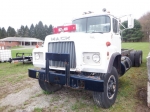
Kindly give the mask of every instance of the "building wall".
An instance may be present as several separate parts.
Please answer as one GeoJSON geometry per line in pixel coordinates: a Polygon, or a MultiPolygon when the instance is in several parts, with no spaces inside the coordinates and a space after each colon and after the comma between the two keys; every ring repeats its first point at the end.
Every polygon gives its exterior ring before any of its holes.
{"type": "MultiPolygon", "coordinates": [[[[3,46],[5,50],[6,49],[16,46],[22,46],[20,45],[25,46],[30,46],[30,42],[12,42],[6,41],[4,42],[0,41],[0,48],[1,50],[3,46]]],[[[37,42],[31,42],[31,46],[36,46],[37,44],[37,42]]],[[[42,42],[38,42],[38,45],[41,46],[42,44],[42,42]]]]}
{"type": "Polygon", "coordinates": [[[4,42],[0,42],[0,45],[1,49],[3,46],[5,49],[10,48],[15,46],[19,46],[20,45],[19,42],[11,42],[8,41],[4,42]]]}

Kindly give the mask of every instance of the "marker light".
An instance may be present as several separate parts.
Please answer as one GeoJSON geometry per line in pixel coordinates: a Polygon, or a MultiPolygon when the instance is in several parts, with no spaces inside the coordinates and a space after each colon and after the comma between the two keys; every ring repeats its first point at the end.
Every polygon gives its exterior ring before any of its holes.
{"type": "Polygon", "coordinates": [[[106,45],[107,47],[111,45],[112,44],[108,41],[107,43],[106,41],[106,45]]]}

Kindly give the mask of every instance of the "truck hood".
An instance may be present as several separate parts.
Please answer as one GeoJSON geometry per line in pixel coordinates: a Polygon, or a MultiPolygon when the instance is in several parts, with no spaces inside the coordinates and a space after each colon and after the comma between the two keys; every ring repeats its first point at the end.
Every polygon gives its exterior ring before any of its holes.
{"type": "Polygon", "coordinates": [[[85,52],[91,52],[89,51],[95,52],[100,51],[100,49],[106,48],[106,42],[109,42],[107,41],[111,42],[111,34],[109,33],[84,33],[77,32],[73,33],[63,33],[51,35],[47,36],[45,40],[44,47],[48,48],[48,43],[50,42],[54,42],[73,41],[75,44],[76,51],[78,48],[78,51],[85,52]]]}

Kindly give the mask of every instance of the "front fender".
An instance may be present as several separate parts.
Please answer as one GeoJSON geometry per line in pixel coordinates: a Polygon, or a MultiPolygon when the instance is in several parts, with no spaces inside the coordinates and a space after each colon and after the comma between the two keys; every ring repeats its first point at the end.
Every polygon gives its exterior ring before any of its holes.
{"type": "MultiPolygon", "coordinates": [[[[114,66],[118,68],[120,68],[119,67],[121,63],[121,54],[117,52],[115,54],[114,52],[111,56],[108,67],[107,72],[108,73],[110,73],[113,67],[114,66]]],[[[121,69],[119,69],[119,70],[120,70],[121,69]]]]}

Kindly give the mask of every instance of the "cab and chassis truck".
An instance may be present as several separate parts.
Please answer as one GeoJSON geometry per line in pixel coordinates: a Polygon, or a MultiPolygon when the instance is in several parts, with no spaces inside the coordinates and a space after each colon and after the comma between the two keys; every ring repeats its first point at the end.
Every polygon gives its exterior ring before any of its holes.
{"type": "Polygon", "coordinates": [[[100,107],[104,108],[108,108],[112,106],[115,102],[117,96],[118,88],[118,78],[122,76],[132,67],[139,67],[142,62],[142,51],[138,50],[128,49],[121,49],[121,34],[120,36],[121,31],[135,27],[134,26],[134,20],[131,15],[127,15],[128,19],[128,28],[126,28],[122,25],[119,18],[116,17],[105,10],[102,13],[98,14],[90,12],[74,19],[70,25],[61,26],[54,28],[54,35],[48,35],[45,39],[44,46],[40,48],[35,48],[32,53],[34,69],[28,69],[28,73],[29,77],[37,79],[41,88],[45,91],[52,92],[59,90],[63,87],[69,87],[77,89],[83,89],[93,91],[93,99],[96,104],[100,107]],[[122,30],[120,28],[120,24],[125,28],[122,30]]]}

